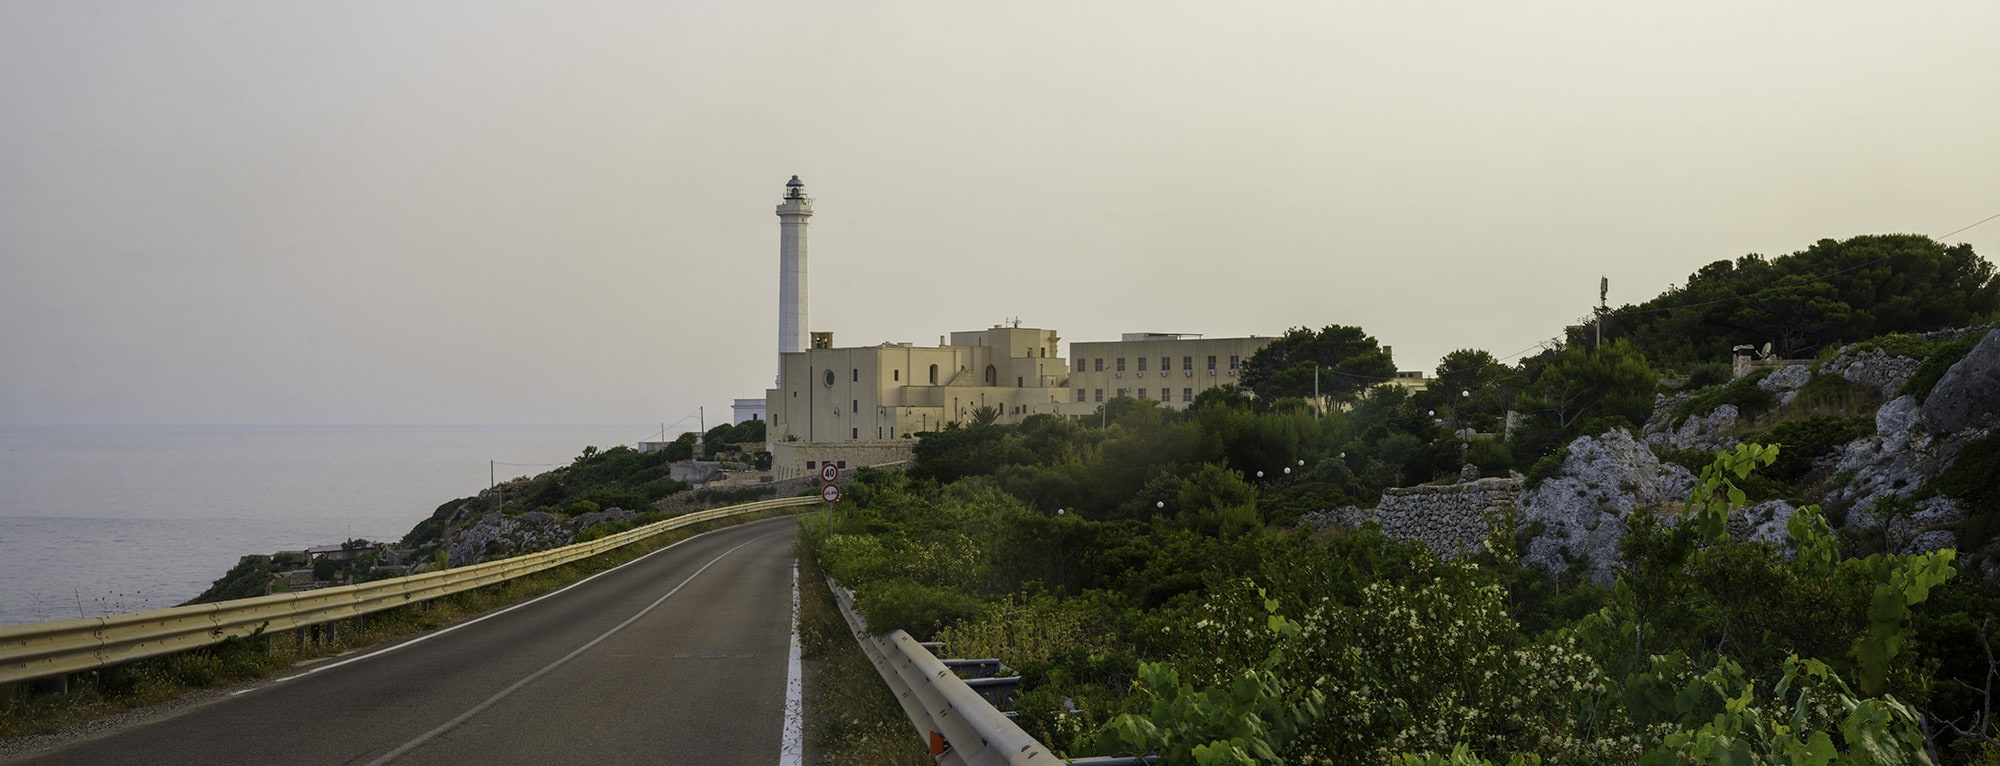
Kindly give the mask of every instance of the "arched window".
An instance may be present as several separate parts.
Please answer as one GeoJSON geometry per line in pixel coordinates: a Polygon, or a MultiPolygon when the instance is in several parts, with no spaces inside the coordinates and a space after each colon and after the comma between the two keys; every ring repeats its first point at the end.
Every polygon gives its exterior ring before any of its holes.
{"type": "Polygon", "coordinates": [[[985,372],[985,382],[989,385],[997,385],[997,368],[992,365],[988,365],[985,372]]]}
{"type": "Polygon", "coordinates": [[[929,382],[932,386],[938,384],[938,376],[939,370],[938,365],[932,364],[929,368],[929,382]]]}

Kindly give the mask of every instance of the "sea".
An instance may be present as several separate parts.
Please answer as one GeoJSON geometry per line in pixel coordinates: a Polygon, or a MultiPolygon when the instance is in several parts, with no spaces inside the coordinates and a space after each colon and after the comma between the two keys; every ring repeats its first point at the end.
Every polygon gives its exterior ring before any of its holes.
{"type": "Polygon", "coordinates": [[[243,556],[337,544],[353,538],[394,542],[447,501],[480,493],[494,480],[533,475],[569,463],[589,445],[602,449],[657,438],[657,427],[608,425],[528,426],[0,426],[0,626],[100,616],[180,605],[209,587],[243,556]]]}

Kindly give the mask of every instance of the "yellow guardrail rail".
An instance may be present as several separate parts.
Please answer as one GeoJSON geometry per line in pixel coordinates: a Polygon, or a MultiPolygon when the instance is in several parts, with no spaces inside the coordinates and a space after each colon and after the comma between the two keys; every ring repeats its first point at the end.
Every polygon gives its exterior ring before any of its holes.
{"type": "Polygon", "coordinates": [[[83,619],[0,627],[0,684],[51,677],[201,648],[227,639],[332,622],[479,588],[594,556],[673,529],[732,516],[820,503],[817,496],[762,501],[691,513],[583,543],[475,565],[353,585],[83,619]]]}

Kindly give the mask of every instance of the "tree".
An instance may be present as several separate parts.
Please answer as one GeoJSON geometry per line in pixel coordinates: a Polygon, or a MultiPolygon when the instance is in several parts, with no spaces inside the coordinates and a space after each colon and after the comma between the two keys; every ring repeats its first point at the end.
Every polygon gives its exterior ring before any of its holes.
{"type": "Polygon", "coordinates": [[[1394,379],[1396,368],[1390,355],[1377,340],[1358,327],[1330,325],[1315,333],[1304,327],[1294,328],[1253,355],[1244,363],[1241,373],[1242,386],[1262,400],[1271,401],[1286,397],[1310,398],[1314,395],[1316,374],[1318,394],[1346,402],[1365,388],[1394,379]]]}
{"type": "Polygon", "coordinates": [[[1460,349],[1444,355],[1435,371],[1435,377],[1428,388],[1417,397],[1418,404],[1443,416],[1449,413],[1457,420],[1454,428],[1485,428],[1495,423],[1513,397],[1513,371],[1486,351],[1473,349],[1460,349]]]}
{"type": "MultiPolygon", "coordinates": [[[[1686,285],[1673,288],[1644,304],[1623,306],[1610,312],[1604,322],[1605,338],[1629,338],[1656,364],[1684,370],[1702,362],[1725,361],[1732,345],[1772,343],[1779,355],[1798,359],[1826,346],[1894,332],[1918,332],[1975,323],[1993,317],[2000,308],[2000,280],[1993,266],[1965,244],[1947,246],[1922,235],[1863,235],[1844,240],[1823,239],[1804,250],[1771,260],[1756,254],[1711,263],[1689,276],[1686,285]]],[[[1570,343],[1592,338],[1593,328],[1582,323],[1567,329],[1570,343]]]]}
{"type": "Polygon", "coordinates": [[[1652,410],[1656,379],[1644,356],[1621,338],[1594,350],[1572,344],[1553,354],[1554,359],[1538,360],[1540,368],[1516,401],[1516,409],[1531,416],[1529,432],[1522,440],[1529,449],[1516,452],[1524,460],[1547,451],[1576,436],[1600,433],[1621,426],[1635,429],[1646,421],[1652,410]]]}

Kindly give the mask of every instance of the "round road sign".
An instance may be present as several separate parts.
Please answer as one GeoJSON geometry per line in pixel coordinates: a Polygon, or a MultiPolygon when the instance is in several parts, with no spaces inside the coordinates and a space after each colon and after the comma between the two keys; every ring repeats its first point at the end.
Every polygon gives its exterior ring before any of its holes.
{"type": "Polygon", "coordinates": [[[820,477],[823,482],[831,483],[837,480],[838,476],[838,469],[836,465],[831,463],[822,464],[820,471],[820,477]]]}
{"type": "Polygon", "coordinates": [[[828,503],[836,503],[840,498],[841,492],[838,486],[829,484],[822,487],[821,496],[824,501],[828,503]]]}

